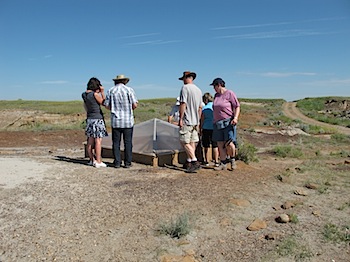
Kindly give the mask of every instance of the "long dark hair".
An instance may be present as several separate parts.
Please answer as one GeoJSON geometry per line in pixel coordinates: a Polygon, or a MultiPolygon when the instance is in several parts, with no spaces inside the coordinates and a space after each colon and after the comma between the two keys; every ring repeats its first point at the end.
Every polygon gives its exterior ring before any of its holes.
{"type": "Polygon", "coordinates": [[[95,91],[99,89],[100,89],[101,83],[96,77],[92,77],[89,81],[87,85],[87,90],[90,90],[95,91]]]}

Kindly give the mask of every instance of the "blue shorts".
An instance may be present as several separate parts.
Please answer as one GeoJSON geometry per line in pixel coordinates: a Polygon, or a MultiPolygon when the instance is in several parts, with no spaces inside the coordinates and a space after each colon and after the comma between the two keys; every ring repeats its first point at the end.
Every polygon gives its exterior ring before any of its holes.
{"type": "Polygon", "coordinates": [[[226,127],[222,129],[217,129],[217,127],[214,123],[213,128],[213,135],[212,137],[213,141],[220,142],[233,142],[237,148],[237,134],[236,125],[229,125],[226,127]]]}

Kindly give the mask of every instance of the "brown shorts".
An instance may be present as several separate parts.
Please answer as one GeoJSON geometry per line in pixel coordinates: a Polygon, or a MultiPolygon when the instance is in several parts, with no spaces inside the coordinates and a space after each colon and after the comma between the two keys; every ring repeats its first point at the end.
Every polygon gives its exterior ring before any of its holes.
{"type": "Polygon", "coordinates": [[[193,142],[197,142],[199,141],[199,137],[197,129],[197,126],[189,126],[185,125],[181,127],[179,131],[180,137],[180,141],[183,143],[187,144],[193,142]]]}

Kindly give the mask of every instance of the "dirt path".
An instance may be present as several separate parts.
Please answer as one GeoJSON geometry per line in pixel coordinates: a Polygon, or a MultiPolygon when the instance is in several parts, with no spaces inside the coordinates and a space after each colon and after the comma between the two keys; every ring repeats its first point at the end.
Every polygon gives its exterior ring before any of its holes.
{"type": "Polygon", "coordinates": [[[308,124],[315,125],[323,127],[336,129],[338,132],[346,135],[350,135],[350,129],[345,127],[333,125],[318,121],[314,119],[308,117],[303,114],[302,113],[296,106],[296,102],[287,102],[283,104],[283,113],[288,117],[294,119],[298,119],[308,124]]]}

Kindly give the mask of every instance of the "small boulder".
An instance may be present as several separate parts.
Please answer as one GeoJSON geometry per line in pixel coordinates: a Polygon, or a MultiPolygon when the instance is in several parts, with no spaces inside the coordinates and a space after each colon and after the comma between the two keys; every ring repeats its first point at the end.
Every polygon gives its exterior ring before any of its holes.
{"type": "Polygon", "coordinates": [[[247,228],[248,230],[253,231],[257,231],[263,229],[265,229],[267,227],[267,223],[264,221],[260,219],[255,219],[247,228]]]}
{"type": "Polygon", "coordinates": [[[306,188],[311,189],[318,189],[319,186],[317,184],[313,183],[307,183],[305,186],[306,188]]]}
{"type": "Polygon", "coordinates": [[[279,238],[280,236],[281,235],[275,232],[270,232],[272,233],[267,233],[269,234],[265,235],[265,239],[268,240],[275,240],[279,238]]]}
{"type": "Polygon", "coordinates": [[[231,203],[236,205],[239,206],[247,207],[248,206],[251,204],[250,201],[243,199],[230,199],[230,201],[231,203]]]}
{"type": "Polygon", "coordinates": [[[294,191],[294,194],[302,196],[307,196],[308,195],[307,192],[301,189],[298,189],[294,191]]]}
{"type": "Polygon", "coordinates": [[[318,217],[319,215],[320,217],[320,213],[321,214],[319,210],[316,210],[312,211],[312,213],[313,215],[318,217]]]}
{"type": "Polygon", "coordinates": [[[276,218],[276,221],[279,223],[288,223],[290,221],[290,217],[286,214],[282,214],[276,218]]]}
{"type": "Polygon", "coordinates": [[[286,201],[281,207],[284,209],[289,209],[294,207],[295,205],[296,204],[290,201],[286,201]]]}

